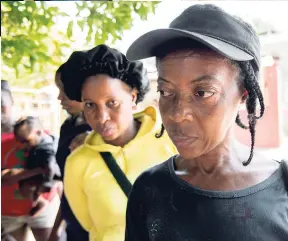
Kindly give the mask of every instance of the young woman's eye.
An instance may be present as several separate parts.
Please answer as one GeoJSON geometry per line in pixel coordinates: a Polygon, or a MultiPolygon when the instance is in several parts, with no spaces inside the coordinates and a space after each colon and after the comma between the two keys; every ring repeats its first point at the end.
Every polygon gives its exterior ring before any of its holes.
{"type": "Polygon", "coordinates": [[[214,95],[216,93],[212,91],[208,91],[200,90],[196,92],[195,95],[196,96],[202,98],[208,98],[214,95]]]}
{"type": "Polygon", "coordinates": [[[112,107],[116,107],[119,106],[119,102],[114,100],[113,101],[109,101],[108,104],[108,106],[112,107]]]}
{"type": "Polygon", "coordinates": [[[172,92],[170,92],[162,90],[158,90],[157,92],[159,92],[161,96],[166,97],[173,97],[174,95],[174,93],[172,92]]]}

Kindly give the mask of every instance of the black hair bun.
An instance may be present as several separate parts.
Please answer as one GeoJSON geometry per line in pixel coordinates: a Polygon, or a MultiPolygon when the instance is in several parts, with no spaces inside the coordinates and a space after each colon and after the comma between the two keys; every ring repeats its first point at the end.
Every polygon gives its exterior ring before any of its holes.
{"type": "Polygon", "coordinates": [[[119,79],[131,87],[137,89],[138,92],[137,97],[137,103],[141,102],[150,88],[150,84],[148,78],[146,69],[143,67],[143,63],[139,61],[129,61],[124,54],[115,49],[109,47],[105,45],[99,45],[85,52],[81,52],[78,56],[72,58],[72,55],[76,52],[74,52],[66,63],[65,71],[77,72],[78,73],[73,73],[73,77],[70,73],[70,81],[67,81],[67,75],[64,73],[61,75],[64,86],[64,90],[68,97],[71,99],[79,101],[81,100],[81,92],[82,86],[86,79],[91,76],[99,74],[106,74],[113,78],[119,79]],[[72,90],[71,82],[75,82],[72,90]],[[69,65],[69,61],[74,63],[69,65]],[[66,68],[69,67],[69,70],[66,68]]]}

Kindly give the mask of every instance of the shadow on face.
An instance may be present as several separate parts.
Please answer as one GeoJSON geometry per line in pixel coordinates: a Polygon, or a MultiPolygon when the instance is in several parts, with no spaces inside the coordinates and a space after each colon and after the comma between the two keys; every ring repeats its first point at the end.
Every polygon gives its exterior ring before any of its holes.
{"type": "Polygon", "coordinates": [[[222,142],[230,132],[230,130],[235,121],[239,106],[243,101],[240,93],[238,81],[239,77],[239,69],[228,60],[213,51],[202,49],[196,49],[173,52],[158,60],[157,65],[159,75],[158,82],[158,91],[160,92],[159,107],[164,125],[170,137],[176,146],[181,156],[188,159],[200,156],[212,150],[222,142]]]}
{"type": "Polygon", "coordinates": [[[133,120],[133,109],[135,106],[137,95],[137,91],[133,89],[121,80],[112,78],[104,74],[100,74],[98,75],[89,77],[85,82],[82,88],[82,99],[84,103],[84,113],[87,121],[91,128],[100,134],[106,142],[110,142],[118,139],[126,135],[127,131],[132,128],[133,120]]]}

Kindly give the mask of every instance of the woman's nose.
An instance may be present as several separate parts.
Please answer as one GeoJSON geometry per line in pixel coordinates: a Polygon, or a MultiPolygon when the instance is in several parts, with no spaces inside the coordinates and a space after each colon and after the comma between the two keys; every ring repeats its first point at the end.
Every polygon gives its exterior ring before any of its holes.
{"type": "Polygon", "coordinates": [[[61,92],[63,91],[59,92],[58,99],[57,97],[58,100],[63,101],[65,98],[65,96],[63,92],[61,92]]]}
{"type": "Polygon", "coordinates": [[[175,122],[179,123],[184,121],[185,120],[191,121],[194,119],[193,114],[191,108],[192,107],[187,105],[189,105],[186,100],[179,100],[177,101],[172,106],[171,104],[170,114],[170,118],[175,122]]]}
{"type": "Polygon", "coordinates": [[[97,118],[100,123],[103,124],[108,120],[109,120],[111,119],[108,111],[102,110],[104,111],[100,111],[98,115],[98,118],[97,118]]]}

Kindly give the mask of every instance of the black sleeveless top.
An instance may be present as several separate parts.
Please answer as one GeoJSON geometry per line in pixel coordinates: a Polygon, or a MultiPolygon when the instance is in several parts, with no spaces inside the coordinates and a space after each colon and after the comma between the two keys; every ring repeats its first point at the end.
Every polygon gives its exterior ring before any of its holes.
{"type": "Polygon", "coordinates": [[[135,183],[128,202],[127,212],[126,241],[245,241],[288,241],[288,196],[287,173],[284,175],[284,164],[279,166],[279,168],[272,176],[260,183],[252,187],[237,191],[210,191],[197,188],[185,182],[175,174],[174,163],[174,157],[165,162],[152,168],[141,175],[135,183]]]}

